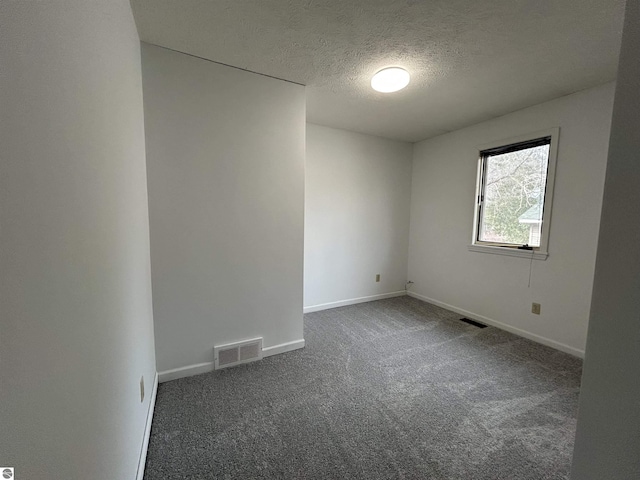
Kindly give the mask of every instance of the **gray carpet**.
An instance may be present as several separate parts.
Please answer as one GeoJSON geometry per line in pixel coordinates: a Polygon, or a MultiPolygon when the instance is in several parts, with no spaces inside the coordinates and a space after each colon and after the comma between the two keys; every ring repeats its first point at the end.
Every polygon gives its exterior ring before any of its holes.
{"type": "Polygon", "coordinates": [[[255,363],[161,384],[158,392],[144,480],[191,479],[498,479],[568,479],[574,437],[582,360],[491,327],[481,329],[458,321],[459,315],[408,297],[401,297],[304,315],[306,348],[255,363]]]}

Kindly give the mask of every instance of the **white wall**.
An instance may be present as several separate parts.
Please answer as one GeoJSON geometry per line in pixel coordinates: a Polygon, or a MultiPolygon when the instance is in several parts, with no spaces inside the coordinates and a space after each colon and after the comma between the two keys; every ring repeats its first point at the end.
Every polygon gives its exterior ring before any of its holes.
{"type": "Polygon", "coordinates": [[[613,97],[614,84],[606,85],[561,98],[461,130],[416,144],[414,153],[408,278],[416,283],[411,290],[419,295],[467,312],[472,316],[491,322],[498,322],[511,330],[578,355],[582,354],[585,344],[589,311],[613,97]],[[543,261],[467,251],[472,236],[478,145],[550,128],[560,127],[559,146],[549,244],[549,258],[543,261]],[[542,311],[540,316],[530,313],[532,302],[541,303],[542,311]],[[530,286],[528,288],[530,265],[532,269],[530,286]]]}
{"type": "Polygon", "coordinates": [[[269,347],[303,340],[302,303],[305,101],[305,87],[225,66],[143,43],[143,71],[147,144],[152,267],[157,365],[160,372],[202,364],[200,368],[184,370],[183,375],[210,369],[213,358],[212,346],[259,336],[264,337],[264,346],[269,347]]]}
{"type": "Polygon", "coordinates": [[[305,251],[304,304],[307,311],[358,298],[403,291],[406,282],[411,174],[412,144],[315,125],[307,124],[305,212],[305,251]],[[375,275],[381,274],[381,281],[376,284],[375,275]]]}
{"type": "Polygon", "coordinates": [[[62,0],[42,2],[0,2],[0,158],[0,305],[0,465],[16,467],[16,479],[135,479],[155,372],[152,312],[142,93],[139,42],[128,1],[62,0]],[[144,374],[148,396],[140,402],[139,381],[144,374]]]}
{"type": "Polygon", "coordinates": [[[631,1],[627,4],[614,107],[601,222],[587,345],[582,382],[572,476],[572,480],[627,479],[640,479],[640,383],[637,378],[640,367],[640,223],[640,57],[640,3],[631,1]]]}

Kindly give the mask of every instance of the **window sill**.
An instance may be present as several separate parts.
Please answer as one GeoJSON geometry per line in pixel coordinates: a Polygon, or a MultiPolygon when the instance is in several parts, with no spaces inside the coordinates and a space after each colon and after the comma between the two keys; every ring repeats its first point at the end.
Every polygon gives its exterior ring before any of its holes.
{"type": "Polygon", "coordinates": [[[493,254],[517,257],[539,260],[546,260],[548,256],[547,252],[527,250],[520,250],[516,248],[494,246],[471,244],[473,245],[468,245],[468,251],[493,254]]]}

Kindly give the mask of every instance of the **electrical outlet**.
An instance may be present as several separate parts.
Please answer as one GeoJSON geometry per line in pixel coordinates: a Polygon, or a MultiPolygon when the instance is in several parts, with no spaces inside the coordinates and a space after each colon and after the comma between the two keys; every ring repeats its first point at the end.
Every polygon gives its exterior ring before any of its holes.
{"type": "Polygon", "coordinates": [[[145,393],[144,376],[142,376],[140,382],[140,392],[141,402],[145,401],[144,400],[145,393]]]}
{"type": "Polygon", "coordinates": [[[381,275],[380,274],[376,274],[376,282],[380,282],[381,275]]]}
{"type": "Polygon", "coordinates": [[[538,303],[532,303],[531,311],[533,314],[540,315],[541,309],[541,305],[538,303]]]}

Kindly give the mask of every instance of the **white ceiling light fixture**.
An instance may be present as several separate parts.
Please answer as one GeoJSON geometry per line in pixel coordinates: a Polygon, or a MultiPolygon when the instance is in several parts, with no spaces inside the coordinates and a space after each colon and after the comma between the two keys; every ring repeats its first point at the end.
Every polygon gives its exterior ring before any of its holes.
{"type": "Polygon", "coordinates": [[[398,67],[388,67],[377,72],[371,79],[371,85],[374,90],[384,93],[389,93],[398,91],[406,87],[410,81],[410,75],[405,69],[398,67]]]}

